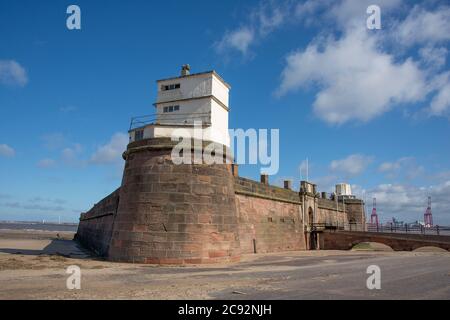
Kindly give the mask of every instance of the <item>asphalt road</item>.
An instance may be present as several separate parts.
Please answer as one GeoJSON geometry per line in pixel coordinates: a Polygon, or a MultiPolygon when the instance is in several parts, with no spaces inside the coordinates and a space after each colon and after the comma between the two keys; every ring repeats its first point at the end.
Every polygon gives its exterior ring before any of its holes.
{"type": "Polygon", "coordinates": [[[229,299],[233,298],[252,299],[450,299],[450,254],[399,252],[386,253],[376,252],[371,253],[343,252],[328,252],[324,256],[314,257],[291,256],[287,254],[277,257],[280,261],[270,261],[269,257],[264,257],[249,264],[249,269],[264,265],[269,267],[273,270],[257,272],[254,276],[266,278],[273,287],[273,290],[241,289],[248,294],[238,297],[225,291],[214,296],[218,298],[229,299]],[[371,265],[379,266],[381,289],[368,289],[366,283],[369,276],[366,269],[371,265]]]}

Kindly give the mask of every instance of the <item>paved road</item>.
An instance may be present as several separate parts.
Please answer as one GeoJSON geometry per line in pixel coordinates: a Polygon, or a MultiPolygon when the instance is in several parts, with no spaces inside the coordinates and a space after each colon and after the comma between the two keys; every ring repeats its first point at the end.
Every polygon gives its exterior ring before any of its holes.
{"type": "Polygon", "coordinates": [[[264,257],[257,261],[250,263],[249,268],[263,265],[270,266],[271,271],[255,273],[255,277],[267,277],[274,290],[247,289],[247,295],[238,297],[225,291],[216,295],[217,298],[270,299],[450,299],[450,254],[420,253],[403,252],[399,253],[365,253],[349,252],[337,254],[329,251],[329,254],[321,257],[303,257],[296,255],[292,256],[288,254],[279,257],[281,261],[272,261],[264,257]],[[380,267],[381,273],[381,290],[367,290],[366,281],[369,276],[366,272],[369,265],[376,265],[380,267]]]}

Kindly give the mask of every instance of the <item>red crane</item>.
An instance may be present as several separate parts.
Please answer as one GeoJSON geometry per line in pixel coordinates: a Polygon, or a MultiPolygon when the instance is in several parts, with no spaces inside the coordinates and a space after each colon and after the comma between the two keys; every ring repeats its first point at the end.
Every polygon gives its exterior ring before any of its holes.
{"type": "Polygon", "coordinates": [[[433,227],[433,222],[431,206],[431,197],[428,197],[428,206],[424,215],[424,222],[425,228],[429,228],[433,227]]]}

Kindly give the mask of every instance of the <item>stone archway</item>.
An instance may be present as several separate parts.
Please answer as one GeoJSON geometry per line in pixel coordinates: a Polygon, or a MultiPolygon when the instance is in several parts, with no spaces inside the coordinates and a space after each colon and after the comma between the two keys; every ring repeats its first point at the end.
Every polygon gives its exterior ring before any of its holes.
{"type": "Polygon", "coordinates": [[[309,250],[316,250],[317,248],[317,233],[314,229],[314,212],[312,208],[310,207],[309,206],[308,213],[308,223],[310,232],[309,235],[309,250]]]}

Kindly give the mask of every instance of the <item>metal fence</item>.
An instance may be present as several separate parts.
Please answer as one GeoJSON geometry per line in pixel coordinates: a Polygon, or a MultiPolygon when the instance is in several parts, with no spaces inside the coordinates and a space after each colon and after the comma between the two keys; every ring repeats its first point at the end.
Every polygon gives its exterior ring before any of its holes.
{"type": "Polygon", "coordinates": [[[429,227],[418,225],[413,226],[405,224],[406,225],[393,225],[373,224],[369,223],[363,224],[357,224],[345,223],[341,224],[321,223],[314,223],[313,225],[307,227],[307,231],[313,232],[314,231],[332,230],[353,231],[379,232],[382,233],[397,233],[412,234],[435,235],[443,235],[450,236],[450,226],[441,226],[437,225],[429,227]]]}
{"type": "Polygon", "coordinates": [[[416,225],[412,226],[407,224],[401,225],[395,225],[391,224],[385,225],[377,224],[379,225],[367,223],[367,231],[372,232],[395,233],[417,234],[432,235],[450,235],[450,226],[438,226],[440,225],[430,226],[416,225]]]}
{"type": "Polygon", "coordinates": [[[130,131],[134,129],[144,127],[151,124],[162,123],[167,122],[175,124],[191,123],[192,124],[196,121],[202,124],[210,125],[211,112],[205,112],[185,113],[176,111],[178,112],[161,113],[159,114],[155,113],[147,115],[135,117],[131,118],[130,125],[129,129],[130,131]]]}

